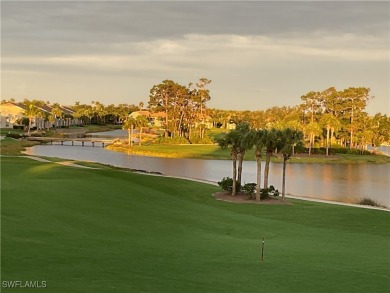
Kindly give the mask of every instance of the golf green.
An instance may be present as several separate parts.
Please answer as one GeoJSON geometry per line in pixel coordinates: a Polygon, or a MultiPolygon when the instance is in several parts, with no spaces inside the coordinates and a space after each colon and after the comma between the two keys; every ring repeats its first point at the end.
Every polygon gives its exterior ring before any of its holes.
{"type": "Polygon", "coordinates": [[[212,193],[218,191],[217,187],[192,181],[144,175],[110,169],[83,169],[33,161],[25,158],[1,157],[1,258],[2,292],[36,292],[41,290],[24,286],[28,280],[44,287],[44,292],[214,292],[388,292],[390,285],[390,212],[365,209],[294,200],[292,205],[269,205],[235,204],[214,200],[212,193]],[[264,261],[261,261],[261,241],[265,237],[264,261]]]}

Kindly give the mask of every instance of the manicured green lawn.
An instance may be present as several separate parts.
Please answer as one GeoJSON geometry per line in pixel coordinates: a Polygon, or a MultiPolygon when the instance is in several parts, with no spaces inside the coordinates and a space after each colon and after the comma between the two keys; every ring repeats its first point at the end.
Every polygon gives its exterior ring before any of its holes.
{"type": "MultiPolygon", "coordinates": [[[[17,280],[47,281],[45,292],[225,292],[388,292],[390,281],[390,212],[322,204],[295,200],[293,205],[274,205],[232,204],[214,200],[211,194],[219,189],[214,186],[182,180],[136,174],[110,169],[94,170],[66,167],[53,163],[42,163],[23,158],[1,157],[2,281],[17,280]],[[265,261],[259,261],[261,237],[265,237],[265,261]]],[[[1,289],[5,292],[35,292],[39,289],[1,289]]]]}
{"type": "MultiPolygon", "coordinates": [[[[185,145],[163,144],[151,144],[149,145],[144,145],[140,146],[136,145],[130,148],[126,146],[122,147],[118,147],[113,145],[106,147],[111,150],[121,151],[127,153],[129,152],[138,155],[144,155],[161,157],[180,158],[212,159],[230,159],[230,151],[227,149],[222,149],[218,146],[214,145],[190,145],[192,144],[185,145]]],[[[248,154],[248,158],[251,156],[248,154]]]]}

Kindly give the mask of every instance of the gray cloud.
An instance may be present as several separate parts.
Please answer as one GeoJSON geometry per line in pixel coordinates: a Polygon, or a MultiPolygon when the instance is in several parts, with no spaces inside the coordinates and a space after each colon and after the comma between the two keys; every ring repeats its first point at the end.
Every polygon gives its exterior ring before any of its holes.
{"type": "Polygon", "coordinates": [[[2,16],[3,34],[6,38],[23,37],[42,40],[47,39],[89,42],[112,41],[116,42],[142,40],[150,38],[180,37],[185,34],[193,33],[202,34],[238,34],[261,35],[308,33],[315,31],[333,33],[382,34],[388,32],[389,2],[230,2],[74,2],[2,2],[2,16]]]}
{"type": "Polygon", "coordinates": [[[255,108],[259,100],[264,107],[289,103],[298,104],[300,95],[310,90],[321,90],[329,86],[345,87],[352,86],[371,86],[380,103],[379,110],[388,102],[389,94],[388,82],[389,22],[389,2],[197,2],[116,2],[83,1],[61,2],[47,1],[19,2],[3,1],[1,5],[2,43],[2,95],[29,95],[29,90],[33,95],[58,96],[60,92],[69,95],[72,91],[86,97],[101,92],[115,97],[117,102],[132,102],[124,100],[133,94],[138,100],[143,90],[145,96],[152,85],[167,78],[186,84],[202,76],[213,79],[213,106],[248,94],[248,99],[242,98],[241,106],[255,108]],[[40,74],[51,83],[50,87],[40,85],[40,74]],[[67,88],[61,87],[61,80],[68,80],[67,88]],[[70,81],[81,82],[69,88],[70,81]],[[24,87],[18,87],[18,79],[23,81],[24,87]],[[118,80],[132,85],[119,85],[118,80]],[[263,93],[259,88],[267,88],[263,93]]]}

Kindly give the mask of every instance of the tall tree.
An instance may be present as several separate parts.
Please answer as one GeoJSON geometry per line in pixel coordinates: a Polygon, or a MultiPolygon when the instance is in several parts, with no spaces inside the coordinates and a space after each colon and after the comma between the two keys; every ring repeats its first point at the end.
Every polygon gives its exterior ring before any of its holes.
{"type": "Polygon", "coordinates": [[[55,103],[52,108],[51,110],[51,114],[55,117],[55,122],[56,126],[63,126],[63,121],[64,113],[62,109],[61,109],[59,104],[55,103]]]}
{"type": "Polygon", "coordinates": [[[223,148],[229,148],[233,167],[232,178],[233,183],[232,190],[232,196],[236,196],[237,184],[236,186],[237,180],[237,162],[238,154],[240,143],[240,136],[239,136],[237,131],[233,130],[232,130],[223,138],[218,141],[219,146],[223,148]]]}
{"type": "Polygon", "coordinates": [[[250,136],[252,141],[252,146],[253,144],[255,148],[256,166],[257,173],[256,178],[256,200],[260,201],[261,183],[261,165],[262,153],[265,143],[266,130],[260,130],[262,129],[258,130],[253,130],[250,132],[250,136]]]}
{"type": "Polygon", "coordinates": [[[140,115],[134,120],[136,120],[135,123],[138,129],[139,133],[139,146],[141,146],[142,136],[143,128],[147,126],[148,124],[148,120],[145,116],[141,115],[140,115]]]}
{"type": "Polygon", "coordinates": [[[314,146],[315,141],[315,137],[320,134],[322,130],[321,129],[320,125],[316,122],[310,122],[305,128],[305,132],[309,134],[309,155],[311,155],[311,151],[314,146]]]}
{"type": "Polygon", "coordinates": [[[135,119],[131,117],[127,117],[127,120],[124,122],[122,127],[123,129],[128,131],[128,143],[131,148],[133,145],[133,141],[132,139],[134,127],[135,127],[137,122],[136,121],[135,119]]]}
{"type": "Polygon", "coordinates": [[[243,162],[245,155],[246,151],[252,148],[253,144],[253,142],[250,135],[250,128],[249,123],[245,122],[240,122],[242,123],[238,123],[235,132],[237,133],[238,139],[238,173],[237,180],[241,185],[242,181],[242,176],[243,162]]]}
{"type": "Polygon", "coordinates": [[[264,173],[264,189],[267,189],[268,187],[269,168],[271,157],[275,150],[276,150],[278,146],[277,142],[278,136],[278,130],[277,130],[273,128],[270,130],[264,130],[263,134],[264,136],[264,144],[266,152],[266,159],[264,173]]]}
{"type": "Polygon", "coordinates": [[[353,148],[353,139],[355,126],[354,121],[355,117],[361,113],[365,108],[369,99],[374,97],[369,95],[370,89],[364,87],[354,88],[356,87],[351,87],[345,90],[341,93],[345,102],[345,109],[349,116],[350,124],[350,148],[353,148]]]}
{"type": "Polygon", "coordinates": [[[280,131],[278,131],[277,136],[278,136],[277,141],[278,148],[283,155],[283,163],[282,186],[282,201],[286,200],[285,199],[286,172],[286,166],[287,161],[293,154],[293,147],[297,145],[302,143],[303,137],[303,133],[300,131],[298,131],[288,128],[285,129],[280,131]]]}
{"type": "Polygon", "coordinates": [[[329,156],[330,137],[331,130],[334,129],[339,125],[339,121],[331,114],[330,113],[326,113],[321,117],[320,122],[321,125],[326,128],[326,156],[329,156]]]}
{"type": "Polygon", "coordinates": [[[209,90],[205,87],[211,83],[211,81],[206,78],[200,78],[198,82],[196,83],[197,91],[196,89],[197,97],[196,102],[198,103],[200,126],[199,137],[202,138],[204,137],[205,129],[206,104],[206,102],[210,100],[211,98],[209,92],[209,90]]]}
{"type": "Polygon", "coordinates": [[[304,112],[308,112],[310,118],[308,123],[312,125],[309,126],[305,128],[309,130],[308,132],[309,140],[309,155],[311,155],[311,149],[314,145],[316,131],[314,130],[318,128],[318,127],[319,126],[315,125],[315,117],[316,113],[321,112],[322,100],[323,100],[322,96],[320,92],[316,92],[312,91],[305,95],[300,97],[302,98],[303,104],[303,108],[304,112]]]}
{"type": "Polygon", "coordinates": [[[371,124],[371,129],[373,134],[371,143],[374,148],[374,153],[376,152],[376,148],[385,142],[389,142],[390,138],[390,117],[385,116],[387,115],[382,115],[381,113],[377,113],[372,119],[371,124]]]}
{"type": "Polygon", "coordinates": [[[169,133],[168,129],[169,125],[169,114],[172,107],[172,100],[174,96],[174,92],[175,84],[172,80],[164,80],[163,82],[157,85],[154,85],[150,91],[149,108],[161,110],[165,112],[165,116],[164,135],[167,139],[169,133]]]}
{"type": "Polygon", "coordinates": [[[31,129],[34,118],[36,120],[37,115],[41,112],[34,101],[27,103],[27,107],[25,111],[25,115],[28,117],[29,121],[28,130],[28,134],[30,134],[31,129]]]}
{"type": "Polygon", "coordinates": [[[104,124],[106,123],[105,118],[108,113],[105,106],[101,103],[97,101],[91,103],[95,104],[93,108],[96,115],[100,124],[104,124]]]}

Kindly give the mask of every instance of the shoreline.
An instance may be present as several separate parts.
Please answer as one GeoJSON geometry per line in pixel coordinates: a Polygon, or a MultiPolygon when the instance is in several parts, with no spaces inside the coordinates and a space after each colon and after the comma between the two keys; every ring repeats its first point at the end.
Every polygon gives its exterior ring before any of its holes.
{"type": "MultiPolygon", "coordinates": [[[[315,202],[336,205],[353,207],[370,209],[379,210],[390,212],[390,208],[380,207],[371,206],[356,204],[339,202],[337,201],[325,200],[307,197],[288,194],[285,194],[286,198],[295,199],[305,201],[315,202]]],[[[220,186],[216,183],[217,182],[198,179],[194,179],[185,177],[172,176],[161,174],[157,174],[141,172],[135,172],[135,173],[144,175],[165,177],[177,179],[186,180],[198,182],[212,185],[216,186],[220,186]]],[[[248,201],[248,205],[252,203],[248,201]]]]}
{"type": "MultiPolygon", "coordinates": [[[[209,160],[230,160],[229,154],[214,145],[171,145],[161,144],[137,146],[130,148],[122,145],[118,146],[111,144],[105,148],[106,150],[129,154],[127,155],[153,157],[173,159],[186,159],[209,160]],[[211,150],[206,148],[214,148],[211,150]]],[[[315,154],[309,155],[305,153],[303,154],[297,154],[288,160],[286,164],[390,164],[390,157],[386,155],[362,155],[340,154],[328,155],[330,156],[315,154]]],[[[255,158],[250,151],[248,151],[243,161],[255,161],[255,158]]],[[[271,162],[276,163],[283,163],[283,158],[275,155],[271,158],[271,162]]],[[[261,160],[264,161],[265,157],[261,160]]]]}
{"type": "MultiPolygon", "coordinates": [[[[350,203],[346,203],[337,201],[327,200],[312,198],[304,196],[292,195],[287,193],[285,198],[288,198],[306,201],[345,206],[385,211],[390,212],[390,207],[380,207],[363,205],[350,203]]],[[[132,170],[133,173],[144,175],[152,176],[156,176],[170,178],[185,180],[218,186],[217,182],[206,180],[185,177],[175,176],[160,174],[152,172],[148,172],[141,170],[132,170]]],[[[79,167],[89,169],[99,169],[97,168],[89,167],[77,164],[78,161],[66,160],[59,162],[55,162],[44,159],[39,156],[35,156],[25,154],[21,156],[9,156],[12,157],[21,157],[31,159],[42,162],[53,163],[71,167],[79,167]]],[[[108,166],[121,169],[120,167],[116,167],[112,165],[108,166]]],[[[88,161],[79,161],[80,162],[88,163],[88,161]]]]}

